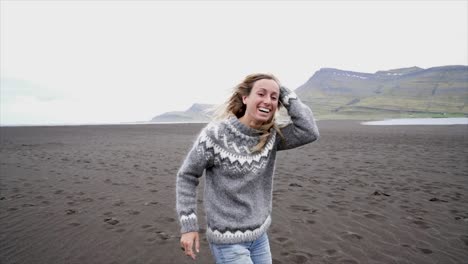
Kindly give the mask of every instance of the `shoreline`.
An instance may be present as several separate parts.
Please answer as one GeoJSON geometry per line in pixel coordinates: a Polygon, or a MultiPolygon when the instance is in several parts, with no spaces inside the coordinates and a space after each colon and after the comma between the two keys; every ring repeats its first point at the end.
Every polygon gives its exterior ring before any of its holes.
{"type": "Polygon", "coordinates": [[[397,125],[468,125],[468,118],[461,117],[459,118],[409,118],[393,119],[389,119],[374,121],[369,121],[361,122],[362,125],[392,125],[390,126],[397,125]]]}
{"type": "MultiPolygon", "coordinates": [[[[436,118],[397,118],[377,120],[347,119],[316,119],[317,122],[324,121],[334,121],[338,122],[343,121],[353,121],[358,122],[362,125],[468,125],[468,117],[452,117],[442,118],[438,117],[436,118]]],[[[167,125],[176,124],[205,124],[210,122],[208,121],[196,121],[190,122],[178,121],[173,122],[133,122],[111,123],[97,123],[57,124],[23,124],[1,125],[0,123],[0,128],[17,127],[70,127],[74,126],[78,127],[89,126],[114,126],[137,125],[152,125],[169,124],[167,125]]]]}

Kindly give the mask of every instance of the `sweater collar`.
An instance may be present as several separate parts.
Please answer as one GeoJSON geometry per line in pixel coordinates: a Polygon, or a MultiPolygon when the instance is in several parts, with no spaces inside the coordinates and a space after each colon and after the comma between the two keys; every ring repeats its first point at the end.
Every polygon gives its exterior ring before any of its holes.
{"type": "Polygon", "coordinates": [[[259,136],[263,134],[262,131],[247,126],[241,122],[240,121],[237,117],[233,116],[232,116],[228,118],[228,122],[242,133],[249,136],[259,136]]]}

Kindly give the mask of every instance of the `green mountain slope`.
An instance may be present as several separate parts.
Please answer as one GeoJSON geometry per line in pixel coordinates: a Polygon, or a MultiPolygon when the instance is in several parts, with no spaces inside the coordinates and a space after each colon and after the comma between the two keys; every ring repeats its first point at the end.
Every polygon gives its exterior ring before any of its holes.
{"type": "Polygon", "coordinates": [[[426,69],[415,67],[382,71],[374,73],[364,73],[327,68],[320,69],[303,85],[294,91],[313,109],[318,119],[369,119],[407,117],[423,117],[468,116],[468,66],[443,66],[426,69]]]}

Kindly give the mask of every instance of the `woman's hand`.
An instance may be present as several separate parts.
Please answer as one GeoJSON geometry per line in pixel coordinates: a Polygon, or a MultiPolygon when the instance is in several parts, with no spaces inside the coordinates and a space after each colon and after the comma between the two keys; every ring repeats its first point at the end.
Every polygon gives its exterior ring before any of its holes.
{"type": "Polygon", "coordinates": [[[291,91],[287,88],[283,86],[280,86],[280,93],[279,100],[280,104],[284,106],[289,104],[288,100],[287,95],[291,93],[291,91]]]}
{"type": "Polygon", "coordinates": [[[195,249],[198,254],[200,245],[199,240],[199,233],[197,232],[189,232],[187,233],[182,234],[181,239],[180,241],[182,250],[184,251],[186,255],[192,257],[195,261],[196,255],[193,250],[194,240],[195,242],[195,249]]]}

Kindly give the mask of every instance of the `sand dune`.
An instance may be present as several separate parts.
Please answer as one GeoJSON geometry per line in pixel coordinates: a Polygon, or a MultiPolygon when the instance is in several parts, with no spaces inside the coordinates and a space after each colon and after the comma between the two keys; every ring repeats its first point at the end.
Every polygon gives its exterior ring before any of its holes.
{"type": "MultiPolygon", "coordinates": [[[[269,233],[274,263],[464,263],[468,258],[468,126],[362,126],[356,121],[319,121],[321,136],[319,141],[295,150],[279,153],[275,180],[273,221],[269,233]]],[[[175,175],[202,124],[174,124],[168,125],[79,126],[59,127],[1,127],[0,175],[0,263],[213,263],[206,240],[203,233],[201,253],[195,262],[184,256],[179,248],[179,230],[175,209],[175,175]]],[[[202,195],[200,191],[199,208],[203,226],[202,195]]]]}

